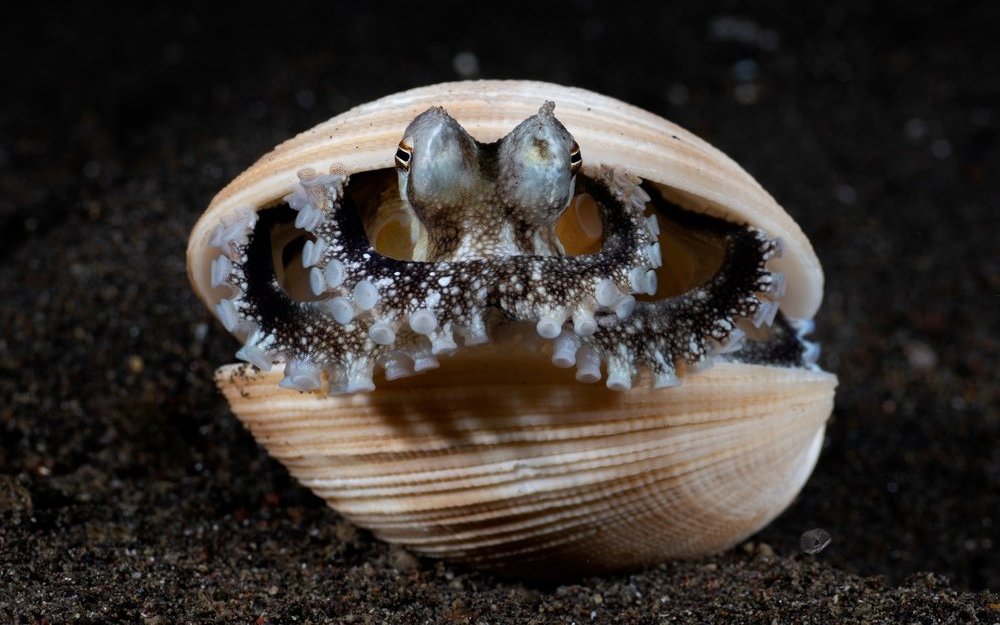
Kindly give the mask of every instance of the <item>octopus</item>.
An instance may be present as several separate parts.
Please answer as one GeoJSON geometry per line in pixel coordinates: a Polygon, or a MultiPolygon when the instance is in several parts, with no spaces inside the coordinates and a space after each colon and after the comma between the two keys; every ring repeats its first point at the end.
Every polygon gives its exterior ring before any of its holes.
{"type": "Polygon", "coordinates": [[[817,346],[804,339],[811,322],[786,319],[777,308],[785,283],[783,274],[767,270],[768,261],[781,255],[782,242],[753,227],[678,208],[628,172],[603,166],[584,175],[580,147],[557,117],[550,101],[495,143],[479,143],[444,108],[433,107],[411,120],[394,155],[399,197],[392,196],[421,231],[407,259],[378,251],[363,219],[380,195],[395,194],[394,188],[371,192],[371,183],[338,173],[299,172],[299,183],[280,208],[253,212],[217,227],[211,243],[223,252],[212,264],[212,286],[229,285],[234,294],[215,308],[226,329],[247,337],[236,357],[262,370],[284,361],[283,387],[308,392],[326,387],[330,395],[373,390],[376,366],[391,380],[436,368],[440,358],[480,344],[529,339],[548,352],[555,367],[576,367],[576,379],[589,384],[603,379],[609,389],[628,390],[640,369],[649,368],[655,388],[676,387],[684,376],[704,369],[719,359],[802,367],[814,366],[817,346]],[[712,242],[719,251],[718,268],[705,279],[680,292],[663,292],[657,275],[666,258],[658,236],[665,225],[681,225],[689,237],[712,242]],[[581,197],[594,209],[602,236],[596,250],[569,254],[558,232],[559,220],[581,197]],[[290,289],[283,258],[275,258],[274,238],[305,232],[296,256],[309,288],[290,289]]]}

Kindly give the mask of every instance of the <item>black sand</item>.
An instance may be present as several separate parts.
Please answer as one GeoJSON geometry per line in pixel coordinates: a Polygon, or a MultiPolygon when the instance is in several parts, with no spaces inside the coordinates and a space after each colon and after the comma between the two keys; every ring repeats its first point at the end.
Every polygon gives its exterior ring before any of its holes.
{"type": "Polygon", "coordinates": [[[248,6],[57,10],[46,4],[2,21],[0,134],[0,621],[15,623],[335,622],[576,623],[758,622],[1000,622],[1000,423],[997,364],[1000,275],[998,199],[1000,100],[1000,12],[989,3],[828,4],[749,10],[734,2],[634,9],[580,2],[539,14],[539,2],[508,10],[457,3],[403,17],[390,7],[250,10],[248,6]],[[460,71],[484,77],[531,77],[595,89],[671,118],[727,151],[761,181],[809,233],[828,274],[827,300],[818,320],[825,367],[841,375],[837,404],[818,469],[792,508],[747,544],[719,557],[556,587],[534,587],[411,557],[344,523],[255,446],[211,384],[213,367],[231,361],[236,345],[195,299],[187,284],[183,255],[188,230],[215,191],[272,145],[357,103],[409,87],[460,77],[460,71]],[[816,557],[800,552],[799,535],[814,526],[829,530],[834,542],[816,557]]]}

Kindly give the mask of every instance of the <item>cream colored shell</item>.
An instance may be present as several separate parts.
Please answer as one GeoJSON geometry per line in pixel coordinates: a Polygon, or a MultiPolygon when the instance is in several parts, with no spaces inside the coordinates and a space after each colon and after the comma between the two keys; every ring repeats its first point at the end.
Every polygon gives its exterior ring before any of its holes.
{"type": "Polygon", "coordinates": [[[420,554],[451,559],[522,576],[560,578],[654,564],[669,558],[697,556],[726,549],[761,528],[792,501],[816,463],[833,398],[834,375],[804,370],[725,364],[685,379],[682,387],[657,391],[643,378],[627,393],[611,391],[600,385],[583,385],[536,354],[485,349],[448,359],[436,373],[387,383],[380,380],[375,393],[330,398],[279,389],[280,372],[247,377],[241,364],[219,370],[220,385],[234,410],[258,441],[301,482],[351,521],[420,554]]]}
{"type": "MultiPolygon", "coordinates": [[[[258,440],[300,480],[351,521],[416,552],[527,576],[557,578],[626,568],[719,551],[749,536],[779,514],[800,490],[817,460],[837,378],[821,371],[722,363],[707,371],[685,376],[679,388],[652,390],[644,371],[632,390],[622,393],[579,383],[539,353],[486,347],[464,350],[433,372],[392,382],[376,379],[376,391],[331,398],[280,389],[281,365],[264,375],[245,365],[230,365],[218,371],[218,382],[234,411],[258,440]]],[[[582,146],[586,172],[604,164],[622,168],[658,185],[665,194],[683,206],[751,224],[783,239],[786,253],[769,267],[787,274],[788,288],[780,308],[791,317],[812,318],[822,299],[823,275],[813,250],[797,225],[745,171],[711,145],[653,114],[588,91],[535,82],[481,81],[436,85],[393,95],[348,111],[278,146],[220,191],[194,229],[188,247],[189,276],[197,292],[210,309],[225,293],[210,287],[211,232],[221,220],[279,201],[297,182],[296,172],[308,166],[323,172],[334,166],[349,173],[391,167],[395,147],[408,121],[430,106],[441,105],[481,142],[498,139],[549,99],[556,102],[556,114],[582,146]]]]}

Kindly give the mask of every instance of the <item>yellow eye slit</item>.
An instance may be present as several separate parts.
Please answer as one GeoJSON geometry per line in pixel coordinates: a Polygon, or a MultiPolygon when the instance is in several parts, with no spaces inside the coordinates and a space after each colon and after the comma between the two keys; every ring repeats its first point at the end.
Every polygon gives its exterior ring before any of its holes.
{"type": "Polygon", "coordinates": [[[395,155],[395,160],[397,167],[404,170],[408,170],[411,156],[411,151],[408,147],[401,143],[400,142],[395,155]]]}
{"type": "Polygon", "coordinates": [[[575,141],[571,150],[570,159],[570,164],[571,170],[574,174],[578,171],[581,166],[582,162],[582,157],[579,146],[575,141]]]}

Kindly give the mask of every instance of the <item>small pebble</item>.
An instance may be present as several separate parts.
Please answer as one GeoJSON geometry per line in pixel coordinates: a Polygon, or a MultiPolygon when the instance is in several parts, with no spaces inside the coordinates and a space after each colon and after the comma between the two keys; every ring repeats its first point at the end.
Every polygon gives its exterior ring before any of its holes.
{"type": "Polygon", "coordinates": [[[943,159],[948,158],[952,153],[952,148],[950,142],[945,139],[936,139],[931,146],[931,152],[936,158],[943,159]]]}
{"type": "Polygon", "coordinates": [[[816,528],[803,533],[800,539],[800,544],[803,551],[811,555],[815,555],[825,549],[832,541],[830,534],[825,530],[820,528],[816,528]]]}
{"type": "Polygon", "coordinates": [[[395,546],[390,548],[389,553],[389,560],[392,567],[403,573],[415,570],[419,567],[419,562],[417,558],[404,549],[395,546]]]}
{"type": "Polygon", "coordinates": [[[926,136],[929,130],[929,125],[923,118],[915,117],[907,121],[904,128],[905,135],[913,142],[918,142],[926,136]]]}
{"type": "Polygon", "coordinates": [[[348,522],[343,521],[336,524],[335,529],[335,535],[339,541],[346,543],[353,543],[359,540],[359,535],[356,527],[348,522]]]}
{"type": "Polygon", "coordinates": [[[925,343],[916,340],[906,342],[903,346],[904,353],[911,368],[924,371],[933,369],[937,363],[937,354],[930,346],[925,343]]]}
{"type": "Polygon", "coordinates": [[[673,105],[678,107],[682,106],[688,102],[690,94],[689,88],[685,85],[680,83],[674,83],[669,86],[666,93],[667,100],[673,105]]]}
{"type": "Polygon", "coordinates": [[[467,51],[456,53],[452,60],[453,68],[458,75],[462,78],[469,78],[477,76],[480,72],[480,68],[478,58],[473,52],[467,51]]]}
{"type": "Polygon", "coordinates": [[[24,512],[30,514],[33,510],[33,504],[30,492],[25,486],[19,483],[13,476],[7,475],[0,475],[0,512],[24,512]]]}
{"type": "Polygon", "coordinates": [[[845,205],[854,205],[857,199],[857,192],[853,186],[846,184],[839,184],[834,190],[834,195],[839,202],[845,205]]]}
{"type": "Polygon", "coordinates": [[[773,549],[769,544],[765,543],[760,543],[757,548],[757,555],[761,557],[768,558],[775,558],[775,553],[773,549]]]}

